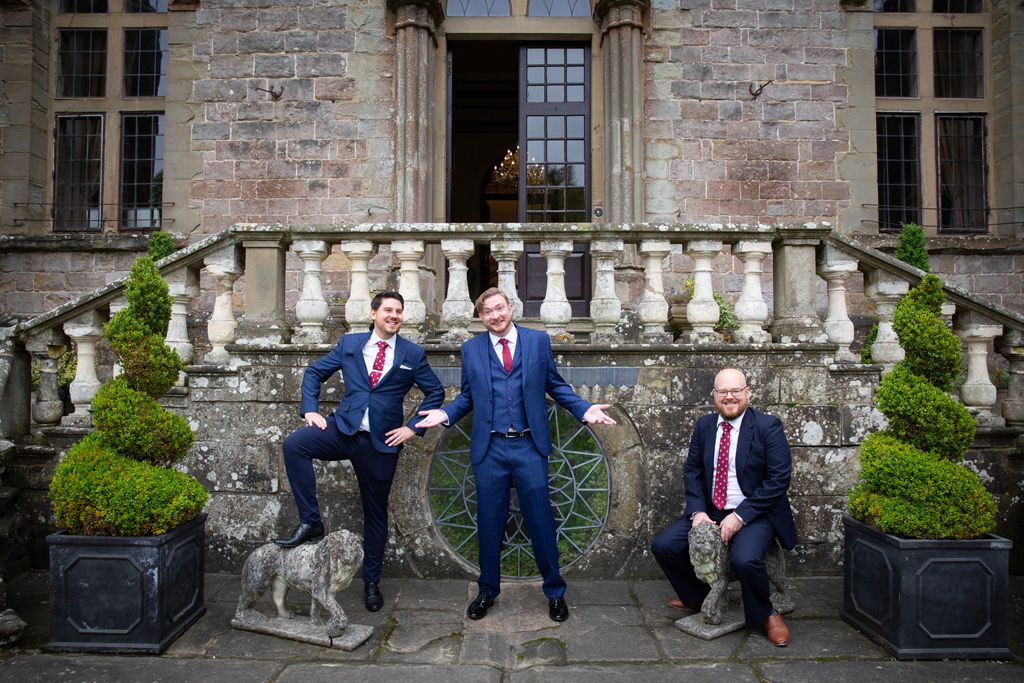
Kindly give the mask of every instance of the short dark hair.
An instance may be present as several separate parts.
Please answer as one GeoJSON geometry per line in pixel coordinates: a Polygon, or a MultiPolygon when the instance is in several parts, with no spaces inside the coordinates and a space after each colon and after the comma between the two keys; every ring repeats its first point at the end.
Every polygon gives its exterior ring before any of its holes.
{"type": "Polygon", "coordinates": [[[404,310],[404,299],[400,293],[396,291],[386,290],[387,291],[378,292],[373,298],[370,303],[371,310],[379,310],[383,299],[388,298],[398,300],[402,305],[404,310]]]}
{"type": "Polygon", "coordinates": [[[480,314],[482,310],[484,302],[488,299],[496,296],[500,296],[505,299],[506,303],[511,307],[511,303],[508,296],[500,289],[496,287],[491,287],[486,290],[476,299],[475,306],[477,313],[480,314]]]}

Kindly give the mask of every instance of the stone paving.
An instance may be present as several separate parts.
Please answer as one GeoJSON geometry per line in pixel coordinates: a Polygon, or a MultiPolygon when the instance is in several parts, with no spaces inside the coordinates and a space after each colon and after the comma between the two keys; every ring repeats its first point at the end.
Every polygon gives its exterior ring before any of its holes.
{"type": "MultiPolygon", "coordinates": [[[[35,571],[16,578],[7,585],[11,604],[30,625],[18,646],[0,650],[0,681],[166,681],[180,683],[219,681],[287,682],[354,681],[536,682],[552,680],[597,683],[642,676],[644,683],[666,681],[815,681],[843,682],[1024,681],[1024,576],[1011,579],[1011,647],[1015,658],[1008,662],[898,662],[838,617],[842,578],[793,578],[797,610],[787,617],[793,640],[788,648],[774,648],[760,632],[745,630],[706,642],[677,631],[672,622],[682,613],[667,607],[668,583],[655,580],[571,581],[567,597],[572,610],[570,620],[558,625],[547,618],[546,602],[537,582],[507,582],[498,601],[484,621],[467,620],[463,608],[475,594],[475,584],[462,580],[394,579],[382,583],[386,606],[378,613],[367,613],[362,605],[362,584],[357,581],[338,596],[351,621],[375,627],[371,641],[352,652],[327,649],[230,628],[238,591],[237,575],[207,576],[207,613],[161,656],[47,654],[47,574],[35,571]]],[[[302,611],[298,594],[292,591],[290,605],[302,611]]],[[[269,613],[273,610],[266,596],[260,607],[269,613]]]]}

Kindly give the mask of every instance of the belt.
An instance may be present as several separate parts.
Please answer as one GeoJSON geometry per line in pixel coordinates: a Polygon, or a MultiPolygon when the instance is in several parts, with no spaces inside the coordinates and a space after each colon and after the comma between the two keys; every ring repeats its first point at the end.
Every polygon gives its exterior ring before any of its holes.
{"type": "Polygon", "coordinates": [[[527,437],[530,433],[529,429],[521,431],[510,430],[507,432],[491,432],[492,436],[495,436],[503,438],[514,438],[527,437]]]}

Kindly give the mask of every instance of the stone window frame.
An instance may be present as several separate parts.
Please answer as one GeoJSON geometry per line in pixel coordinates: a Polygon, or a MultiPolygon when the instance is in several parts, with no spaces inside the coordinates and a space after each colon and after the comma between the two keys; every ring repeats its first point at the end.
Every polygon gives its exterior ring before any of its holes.
{"type": "MultiPolygon", "coordinates": [[[[435,78],[436,87],[431,126],[435,134],[435,149],[446,150],[447,144],[445,118],[447,114],[446,67],[447,41],[451,38],[462,40],[507,40],[519,43],[590,39],[591,85],[589,96],[591,107],[591,122],[601,121],[603,114],[603,87],[599,65],[601,56],[601,35],[599,27],[592,17],[539,17],[527,15],[528,0],[510,0],[511,17],[445,17],[437,42],[437,70],[435,78]]],[[[602,205],[604,194],[602,182],[603,165],[600,152],[602,141],[597,129],[592,122],[593,131],[590,144],[591,164],[590,179],[592,208],[602,205]]],[[[446,183],[435,183],[431,190],[432,220],[443,222],[446,205],[446,183]]],[[[446,171],[444,154],[434,154],[432,174],[434,178],[445,178],[446,171]]]]}
{"type": "Polygon", "coordinates": [[[897,28],[911,28],[916,30],[918,93],[915,97],[875,97],[876,111],[881,114],[918,114],[920,122],[920,201],[922,226],[928,235],[967,235],[991,232],[994,190],[990,165],[994,155],[990,116],[993,111],[993,80],[992,9],[991,2],[986,0],[981,13],[949,14],[934,14],[931,0],[918,0],[916,12],[873,12],[874,29],[897,28]],[[943,115],[978,115],[986,117],[987,134],[984,146],[986,162],[985,175],[988,220],[984,230],[941,230],[939,224],[939,184],[937,118],[943,115]],[[935,98],[933,30],[950,28],[982,29],[984,95],[979,98],[935,98]]]}
{"type": "MultiPolygon", "coordinates": [[[[58,117],[99,114],[102,118],[102,175],[101,218],[98,230],[87,226],[59,227],[53,218],[54,212],[48,212],[53,233],[91,233],[140,232],[141,228],[122,225],[120,199],[121,190],[122,114],[165,114],[166,96],[130,97],[123,95],[125,29],[169,29],[169,12],[145,12],[125,13],[123,9],[128,0],[109,0],[107,13],[61,13],[59,0],[52,0],[50,25],[51,43],[49,89],[52,94],[48,126],[53,133],[47,147],[47,169],[56,170],[56,127],[58,117]],[[57,96],[56,81],[59,56],[56,48],[61,29],[103,29],[107,31],[106,88],[103,97],[73,98],[57,96]]],[[[44,196],[51,202],[56,202],[54,174],[49,173],[44,196]]],[[[161,228],[170,223],[165,210],[161,228]]]]}

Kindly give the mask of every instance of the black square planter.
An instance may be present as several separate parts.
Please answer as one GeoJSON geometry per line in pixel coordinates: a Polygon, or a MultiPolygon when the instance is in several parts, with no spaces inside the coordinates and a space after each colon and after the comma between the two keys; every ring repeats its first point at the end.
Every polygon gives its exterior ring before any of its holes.
{"type": "Polygon", "coordinates": [[[148,537],[78,536],[59,532],[46,537],[49,548],[50,640],[46,648],[61,651],[117,652],[130,651],[159,654],[205,612],[204,582],[205,564],[205,529],[206,513],[202,513],[195,519],[163,535],[148,537]]]}
{"type": "Polygon", "coordinates": [[[869,636],[900,659],[1005,659],[1011,656],[1008,646],[1008,564],[1012,541],[992,535],[968,540],[909,540],[889,535],[848,516],[844,516],[845,538],[844,594],[841,615],[843,619],[869,636]]]}

